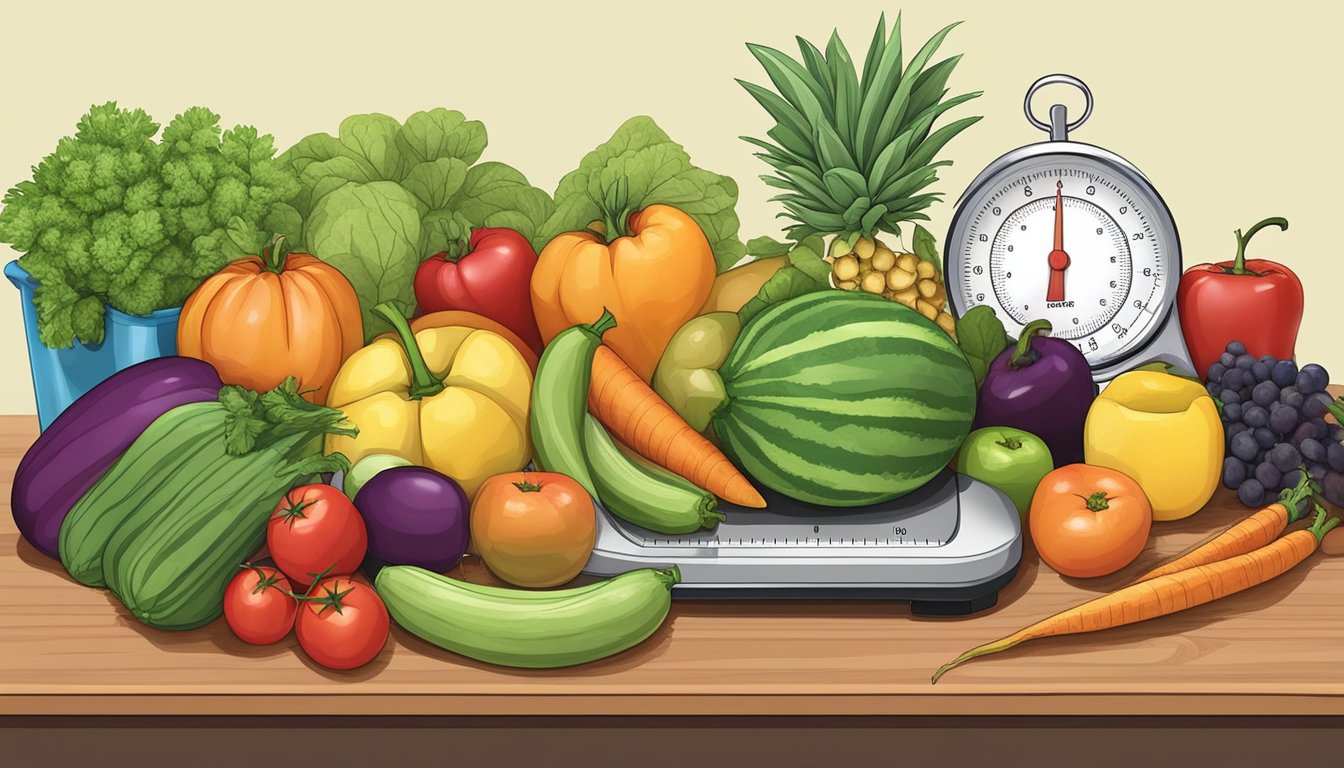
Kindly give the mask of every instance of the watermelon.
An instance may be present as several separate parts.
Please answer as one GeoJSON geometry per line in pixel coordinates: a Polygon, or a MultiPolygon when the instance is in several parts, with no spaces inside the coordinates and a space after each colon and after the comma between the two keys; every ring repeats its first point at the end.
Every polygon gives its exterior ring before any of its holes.
{"type": "Polygon", "coordinates": [[[899,498],[926,483],[947,465],[972,427],[977,391],[968,361],[948,335],[920,313],[901,304],[861,293],[821,290],[779,303],[760,313],[743,330],[719,371],[727,397],[710,420],[721,447],[744,471],[769,488],[803,502],[846,508],[899,498]]]}

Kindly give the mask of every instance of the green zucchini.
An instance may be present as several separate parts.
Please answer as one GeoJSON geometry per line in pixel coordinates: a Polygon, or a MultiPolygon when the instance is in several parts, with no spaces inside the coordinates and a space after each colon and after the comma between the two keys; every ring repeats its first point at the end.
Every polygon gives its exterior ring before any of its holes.
{"type": "Polygon", "coordinates": [[[585,421],[584,447],[589,467],[597,489],[597,498],[608,511],[624,520],[652,531],[668,534],[690,533],[701,528],[712,528],[726,517],[716,510],[717,500],[714,495],[695,486],[683,478],[656,466],[642,464],[632,459],[620,450],[606,430],[594,416],[588,414],[585,421]]]}
{"type": "Polygon", "coordinates": [[[313,456],[307,435],[293,435],[265,448],[222,463],[218,472],[197,478],[196,487],[154,516],[145,533],[109,547],[103,563],[110,587],[127,608],[142,622],[163,629],[190,629],[209,623],[222,613],[222,594],[240,564],[263,546],[270,513],[296,481],[313,474],[308,467],[299,465],[306,456],[313,456]]]}
{"type": "Polygon", "coordinates": [[[408,632],[432,644],[476,660],[505,666],[527,668],[552,668],[583,664],[615,654],[641,643],[661,625],[670,610],[672,586],[681,579],[678,568],[635,570],[589,586],[541,593],[493,588],[486,593],[458,581],[415,566],[389,566],[380,570],[374,585],[393,619],[408,632]]]}
{"type": "Polygon", "coordinates": [[[106,473],[74,506],[61,525],[58,547],[63,565],[73,578],[86,585],[102,587],[106,584],[102,564],[104,551],[113,534],[126,519],[136,512],[142,502],[160,491],[183,465],[190,462],[200,448],[215,439],[206,426],[222,423],[223,407],[216,401],[185,404],[170,410],[150,424],[106,473]]]}
{"type": "Polygon", "coordinates": [[[602,318],[590,325],[577,325],[560,332],[546,347],[540,359],[533,385],[530,413],[530,427],[536,464],[542,469],[564,474],[575,480],[592,496],[598,496],[596,486],[589,470],[583,447],[584,420],[587,413],[587,402],[594,356],[604,333],[617,325],[610,312],[604,311],[602,318]]]}
{"type": "Polygon", "coordinates": [[[140,621],[164,629],[188,629],[211,621],[222,612],[222,593],[239,564],[261,547],[271,509],[295,482],[321,472],[349,468],[342,456],[322,456],[322,436],[329,433],[352,433],[340,411],[304,402],[292,378],[264,395],[234,386],[221,388],[218,402],[177,407],[155,421],[77,505],[61,530],[62,561],[81,582],[107,586],[140,621]]]}

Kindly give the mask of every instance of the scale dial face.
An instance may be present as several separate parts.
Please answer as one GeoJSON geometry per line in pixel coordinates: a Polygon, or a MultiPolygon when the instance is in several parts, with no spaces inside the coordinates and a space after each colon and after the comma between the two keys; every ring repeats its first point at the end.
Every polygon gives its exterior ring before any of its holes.
{"type": "Polygon", "coordinates": [[[1095,369],[1125,357],[1158,331],[1173,298],[1180,270],[1179,248],[1170,215],[1161,199],[1136,170],[1095,157],[1054,152],[1012,161],[1009,155],[974,184],[960,205],[948,243],[949,292],[958,312],[983,304],[991,305],[1009,333],[1016,337],[1031,320],[1046,319],[1052,324],[1051,336],[1073,342],[1095,369]]]}

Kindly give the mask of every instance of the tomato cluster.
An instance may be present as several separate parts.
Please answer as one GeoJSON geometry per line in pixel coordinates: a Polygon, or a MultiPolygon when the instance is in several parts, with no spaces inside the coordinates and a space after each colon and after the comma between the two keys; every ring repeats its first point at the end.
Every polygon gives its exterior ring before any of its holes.
{"type": "Polygon", "coordinates": [[[267,529],[267,546],[277,568],[247,564],[225,589],[224,612],[229,627],[244,642],[261,645],[279,642],[294,628],[301,648],[314,662],[330,669],[354,669],[370,662],[385,646],[390,624],[387,608],[371,586],[351,578],[367,553],[367,533],[363,518],[350,500],[332,486],[316,484],[293,489],[276,506],[267,529]],[[297,594],[290,585],[304,587],[306,591],[297,594]]]}

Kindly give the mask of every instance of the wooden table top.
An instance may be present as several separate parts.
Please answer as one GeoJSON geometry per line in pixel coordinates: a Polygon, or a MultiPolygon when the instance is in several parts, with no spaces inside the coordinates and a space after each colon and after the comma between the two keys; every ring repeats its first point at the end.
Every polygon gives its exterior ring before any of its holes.
{"type": "MultiPolygon", "coordinates": [[[[733,715],[894,715],[1344,714],[1344,559],[1319,553],[1281,578],[1239,595],[1157,620],[1089,635],[1042,640],[962,667],[931,687],[930,673],[960,652],[1111,589],[1219,531],[1248,514],[1222,488],[1205,509],[1186,520],[1155,524],[1148,547],[1135,563],[1111,577],[1084,581],[1057,576],[1028,546],[1019,572],[990,611],[962,619],[913,618],[905,602],[676,602],[663,628],[631,651],[589,665],[552,671],[498,669],[441,651],[396,629],[382,654],[367,667],[347,673],[325,671],[305,659],[292,636],[274,647],[251,647],[234,638],[222,619],[196,631],[173,633],[139,625],[107,592],[79,586],[54,562],[20,539],[10,514],[0,514],[0,714],[194,714],[733,715]]],[[[38,430],[34,417],[0,417],[0,495],[7,503],[15,466],[38,430]]],[[[462,573],[478,579],[484,568],[468,562],[462,573]]]]}

